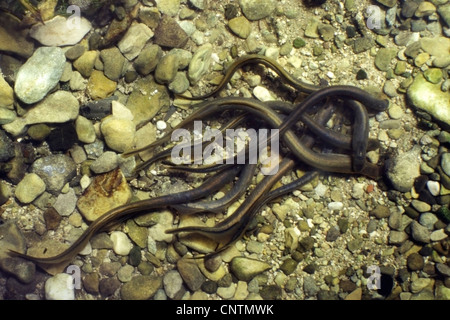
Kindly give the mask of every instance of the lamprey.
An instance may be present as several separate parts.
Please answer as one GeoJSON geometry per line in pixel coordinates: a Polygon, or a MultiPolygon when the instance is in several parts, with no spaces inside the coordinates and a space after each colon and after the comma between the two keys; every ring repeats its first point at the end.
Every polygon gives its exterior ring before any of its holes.
{"type": "Polygon", "coordinates": [[[91,237],[104,228],[110,226],[114,223],[123,221],[132,217],[138,213],[142,213],[157,209],[165,208],[169,206],[188,202],[208,196],[213,192],[220,190],[225,184],[233,181],[237,173],[241,170],[242,166],[235,166],[227,170],[221,171],[209,178],[200,186],[191,190],[170,194],[119,206],[105,213],[93,222],[75,242],[71,246],[61,253],[55,256],[49,257],[36,257],[10,250],[11,254],[18,256],[42,265],[55,264],[71,260],[86,246],[91,237]]]}
{"type": "Polygon", "coordinates": [[[220,82],[214,90],[207,94],[195,97],[191,97],[183,95],[178,95],[178,97],[189,100],[203,100],[216,94],[223,89],[237,70],[242,67],[249,64],[261,64],[272,69],[285,81],[300,91],[306,93],[311,93],[319,89],[321,87],[298,80],[290,74],[277,62],[275,60],[265,56],[256,54],[248,55],[239,58],[235,61],[228,67],[226,72],[224,76],[220,82]]]}

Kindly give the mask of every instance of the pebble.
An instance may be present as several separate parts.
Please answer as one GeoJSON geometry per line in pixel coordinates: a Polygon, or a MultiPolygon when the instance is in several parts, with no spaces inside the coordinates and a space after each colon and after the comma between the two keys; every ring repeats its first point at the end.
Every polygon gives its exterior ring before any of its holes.
{"type": "Polygon", "coordinates": [[[115,253],[119,255],[127,256],[133,247],[133,245],[131,241],[126,234],[121,231],[113,231],[110,236],[110,238],[113,244],[112,248],[115,253]]]}
{"type": "Polygon", "coordinates": [[[253,90],[253,95],[259,100],[264,102],[267,101],[271,101],[275,100],[275,98],[268,89],[262,86],[255,86],[253,90]]]}
{"type": "Polygon", "coordinates": [[[114,45],[113,47],[105,49],[100,52],[100,57],[103,63],[104,68],[103,71],[105,76],[111,80],[118,81],[122,74],[124,69],[126,59],[121,53],[119,49],[114,45]]]}
{"type": "Polygon", "coordinates": [[[23,203],[30,203],[32,202],[45,191],[45,183],[36,173],[30,173],[25,175],[25,176],[19,183],[16,188],[15,195],[18,200],[23,203]]]}
{"type": "Polygon", "coordinates": [[[426,212],[431,210],[431,206],[427,203],[426,202],[414,199],[414,200],[411,201],[411,205],[419,212],[426,212]]]}
{"type": "Polygon", "coordinates": [[[426,80],[426,79],[422,74],[418,74],[414,79],[413,83],[408,87],[407,96],[415,107],[425,111],[430,114],[435,118],[448,124],[450,124],[450,112],[446,112],[450,109],[450,101],[448,98],[448,93],[441,91],[439,84],[434,84],[426,80]]]}
{"type": "Polygon", "coordinates": [[[153,40],[154,44],[164,47],[171,48],[180,48],[184,47],[189,39],[189,37],[185,30],[178,24],[176,20],[166,15],[164,15],[160,22],[155,30],[154,38],[153,40]]]}
{"type": "Polygon", "coordinates": [[[135,68],[138,73],[144,76],[148,75],[150,72],[154,71],[160,60],[163,55],[163,52],[160,46],[156,44],[147,44],[143,49],[137,58],[133,62],[135,68]]]}
{"type": "Polygon", "coordinates": [[[80,115],[76,118],[75,125],[75,129],[79,140],[84,143],[92,143],[94,142],[96,138],[95,129],[93,123],[88,119],[80,115]]]}
{"type": "Polygon", "coordinates": [[[108,116],[102,120],[100,128],[105,141],[109,148],[121,153],[131,149],[134,145],[135,141],[135,125],[132,120],[126,119],[122,119],[112,116],[108,116]]]}
{"type": "Polygon", "coordinates": [[[228,25],[231,31],[239,37],[245,39],[249,36],[251,32],[252,26],[249,20],[248,20],[243,16],[239,16],[229,20],[228,25]]]}
{"type": "Polygon", "coordinates": [[[35,173],[41,177],[45,183],[47,191],[53,194],[58,194],[62,189],[66,183],[76,176],[76,170],[77,168],[75,162],[69,156],[62,154],[56,154],[37,159],[32,165],[31,170],[34,174],[35,173]]]}
{"type": "Polygon", "coordinates": [[[437,263],[436,266],[437,271],[441,274],[446,277],[450,277],[450,267],[447,265],[443,263],[437,263]]]}
{"type": "Polygon", "coordinates": [[[434,242],[437,242],[446,239],[448,236],[444,229],[434,230],[430,235],[430,240],[434,242]]]}
{"type": "Polygon", "coordinates": [[[164,275],[163,280],[163,284],[166,295],[171,299],[175,299],[179,293],[183,288],[183,280],[181,276],[178,271],[175,270],[171,270],[164,275]]]}
{"type": "Polygon", "coordinates": [[[437,10],[438,13],[446,24],[448,28],[449,26],[450,28],[450,4],[446,3],[448,4],[440,5],[437,10]]]}
{"type": "Polygon", "coordinates": [[[33,54],[20,68],[17,74],[14,89],[15,93],[19,99],[28,104],[36,103],[44,98],[50,90],[54,88],[60,79],[64,70],[66,59],[64,55],[63,50],[57,47],[39,47],[33,54]]]}
{"type": "Polygon", "coordinates": [[[57,14],[53,19],[45,21],[45,24],[38,23],[34,24],[29,33],[30,37],[35,39],[45,46],[52,47],[65,46],[77,44],[92,28],[91,24],[85,17],[79,17],[76,19],[67,18],[57,14]]]}
{"type": "Polygon", "coordinates": [[[276,5],[276,0],[239,0],[239,4],[244,15],[248,20],[260,20],[271,15],[275,11],[276,5]]]}
{"type": "Polygon", "coordinates": [[[176,55],[169,53],[162,57],[159,62],[154,73],[156,81],[161,84],[165,84],[169,83],[173,81],[177,73],[178,69],[178,59],[176,55]]]}
{"type": "Polygon", "coordinates": [[[106,77],[102,72],[97,70],[93,70],[91,75],[89,78],[87,86],[87,93],[93,100],[97,100],[104,99],[112,95],[115,90],[117,86],[117,82],[111,80],[106,77]]]}
{"type": "Polygon", "coordinates": [[[132,265],[128,265],[128,264],[119,269],[117,273],[117,278],[118,276],[119,281],[124,282],[128,282],[132,280],[134,271],[134,267],[132,265]]]}
{"type": "Polygon", "coordinates": [[[201,272],[199,268],[195,262],[189,259],[181,259],[177,261],[177,267],[178,271],[183,279],[184,282],[189,289],[193,291],[197,291],[202,285],[206,280],[205,276],[201,272]]]}
{"type": "Polygon", "coordinates": [[[131,199],[132,193],[121,170],[116,168],[115,170],[96,176],[92,182],[82,195],[79,198],[77,204],[78,209],[83,216],[89,221],[93,221],[106,212],[120,205],[128,203],[131,199]]]}
{"type": "Polygon", "coordinates": [[[10,85],[5,80],[2,74],[0,74],[0,107],[4,108],[4,107],[8,108],[13,106],[12,105],[14,101],[14,92],[10,85]]]}
{"type": "MultiPolygon", "coordinates": [[[[100,280],[99,285],[99,290],[102,296],[103,296],[107,297],[112,295],[120,288],[121,284],[119,280],[115,277],[110,277],[112,278],[104,278],[100,280]]],[[[128,282],[129,283],[132,281],[128,282]]]]}
{"type": "Polygon", "coordinates": [[[135,23],[130,26],[126,33],[118,43],[118,48],[126,58],[130,61],[136,58],[144,47],[148,40],[152,38],[154,34],[152,30],[149,27],[142,23],[135,23]]]}
{"type": "Polygon", "coordinates": [[[69,284],[72,284],[74,279],[71,274],[65,273],[59,273],[48,279],[45,283],[45,298],[48,300],[75,300],[75,296],[74,285],[70,286],[69,284]]]}
{"type": "Polygon", "coordinates": [[[409,237],[407,233],[403,231],[401,231],[391,230],[389,233],[389,243],[395,245],[400,245],[406,241],[409,237]]]}
{"type": "Polygon", "coordinates": [[[427,278],[417,278],[411,282],[411,284],[410,288],[412,293],[417,293],[421,291],[425,288],[429,286],[431,282],[431,279],[427,278]]]}
{"type": "Polygon", "coordinates": [[[440,193],[440,186],[439,182],[431,180],[430,179],[427,183],[427,187],[430,192],[433,196],[438,196],[440,193]]]}
{"type": "Polygon", "coordinates": [[[147,244],[149,232],[147,228],[139,226],[134,220],[130,219],[126,222],[127,233],[133,242],[137,244],[140,248],[145,248],[147,244]]]}
{"type": "Polygon", "coordinates": [[[153,297],[156,293],[161,287],[162,283],[162,278],[159,276],[151,275],[147,276],[143,275],[139,275],[134,277],[128,282],[127,282],[121,287],[120,292],[121,298],[124,300],[147,300],[153,297]]]}
{"type": "Polygon", "coordinates": [[[420,174],[420,154],[421,152],[420,147],[413,148],[406,152],[400,154],[395,157],[388,163],[387,176],[390,181],[395,189],[401,192],[406,192],[410,191],[413,186],[415,180],[420,174]]]}
{"type": "Polygon", "coordinates": [[[407,265],[410,270],[415,271],[422,270],[424,266],[424,260],[422,256],[418,253],[411,253],[407,258],[407,265]]]}
{"type": "Polygon", "coordinates": [[[118,99],[117,96],[112,96],[107,98],[95,101],[92,101],[85,104],[80,108],[80,114],[88,119],[94,120],[98,120],[102,119],[108,115],[110,115],[112,111],[112,102],[118,99]]]}
{"type": "Polygon", "coordinates": [[[116,153],[111,151],[106,151],[90,165],[90,168],[94,173],[98,174],[108,172],[117,168],[118,166],[118,157],[116,153]]]}
{"type": "Polygon", "coordinates": [[[66,193],[62,193],[57,197],[56,201],[53,206],[54,209],[62,216],[67,216],[71,215],[74,211],[76,207],[77,197],[73,188],[70,188],[68,192],[66,193]]]}
{"type": "Polygon", "coordinates": [[[450,176],[450,153],[443,153],[441,156],[441,167],[444,171],[446,175],[450,176]]]}
{"type": "Polygon", "coordinates": [[[99,52],[94,50],[89,50],[91,51],[86,51],[78,58],[72,64],[75,69],[84,77],[89,78],[93,72],[95,64],[99,56],[99,52]]]}
{"type": "Polygon", "coordinates": [[[35,264],[31,262],[18,257],[8,257],[0,260],[0,269],[7,273],[7,274],[14,275],[14,277],[18,279],[21,283],[26,284],[32,283],[36,276],[36,268],[35,264]]]}
{"type": "Polygon", "coordinates": [[[254,259],[243,257],[236,257],[231,260],[230,265],[230,269],[233,274],[240,280],[245,281],[249,281],[259,274],[269,269],[270,269],[270,265],[265,262],[254,259]]]}
{"type": "Polygon", "coordinates": [[[335,201],[328,203],[328,209],[332,211],[339,211],[343,209],[344,204],[341,202],[335,201]]]}
{"type": "Polygon", "coordinates": [[[416,221],[412,221],[410,226],[411,228],[411,235],[414,240],[421,243],[430,243],[430,236],[431,232],[425,227],[421,225],[416,221]]]}

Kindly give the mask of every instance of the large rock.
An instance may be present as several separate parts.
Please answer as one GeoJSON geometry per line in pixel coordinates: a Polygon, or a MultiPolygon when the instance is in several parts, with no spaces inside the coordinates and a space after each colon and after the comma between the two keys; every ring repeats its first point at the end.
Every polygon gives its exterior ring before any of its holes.
{"type": "Polygon", "coordinates": [[[66,18],[62,16],[55,16],[54,18],[45,22],[45,25],[40,23],[35,24],[30,30],[30,36],[38,41],[43,45],[51,47],[73,45],[77,44],[91,29],[91,23],[86,19],[82,17],[78,19],[72,18],[66,18]]]}
{"type": "Polygon", "coordinates": [[[410,191],[413,186],[415,180],[420,174],[420,148],[416,147],[418,148],[413,148],[407,152],[399,154],[394,158],[389,161],[388,165],[387,176],[395,189],[401,192],[406,192],[410,191]]]}
{"type": "Polygon", "coordinates": [[[450,94],[441,90],[440,84],[434,84],[426,80],[422,74],[418,74],[415,78],[413,82],[409,87],[407,91],[407,98],[415,107],[427,112],[436,119],[450,125],[450,94]]]}
{"type": "Polygon", "coordinates": [[[28,104],[36,103],[44,98],[50,90],[54,88],[59,81],[64,71],[66,59],[63,50],[57,47],[39,47],[34,53],[19,70],[17,76],[14,88],[15,93],[19,99],[28,104]]]}

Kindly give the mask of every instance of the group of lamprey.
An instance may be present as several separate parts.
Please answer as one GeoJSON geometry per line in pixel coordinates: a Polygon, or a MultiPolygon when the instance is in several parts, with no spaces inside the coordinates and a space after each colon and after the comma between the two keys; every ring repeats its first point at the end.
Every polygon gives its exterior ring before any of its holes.
{"type": "MultiPolygon", "coordinates": [[[[235,128],[244,124],[274,129],[281,144],[280,159],[276,172],[264,176],[253,188],[249,189],[256,174],[261,168],[259,163],[231,164],[224,163],[213,165],[184,166],[177,169],[189,171],[191,175],[199,173],[206,177],[199,186],[188,190],[155,197],[122,205],[107,212],[91,223],[81,236],[64,251],[55,256],[36,257],[14,251],[10,253],[32,261],[39,265],[48,265],[70,262],[87,244],[92,237],[101,230],[110,230],[113,225],[141,214],[168,208],[180,215],[204,212],[223,212],[233,203],[246,194],[245,198],[234,212],[212,227],[200,226],[188,226],[171,229],[165,232],[175,234],[197,233],[207,237],[217,244],[213,252],[202,252],[198,256],[215,254],[228,247],[244,235],[253,219],[263,206],[273,200],[289,193],[312,181],[320,172],[339,173],[362,175],[376,180],[382,176],[382,166],[368,162],[366,154],[370,148],[369,131],[369,112],[379,112],[387,109],[389,102],[381,97],[376,97],[366,91],[352,85],[317,86],[306,83],[295,78],[273,59],[260,55],[248,55],[237,59],[227,68],[224,77],[211,93],[195,97],[180,96],[189,100],[204,100],[192,107],[193,112],[162,137],[144,148],[129,150],[124,156],[135,156],[144,151],[161,149],[149,160],[142,162],[137,166],[136,171],[145,169],[152,163],[170,156],[173,145],[169,144],[172,130],[190,127],[195,120],[218,119],[225,111],[229,121],[219,129],[235,128]],[[271,101],[263,102],[257,99],[231,96],[219,98],[212,98],[228,84],[234,73],[245,65],[261,65],[273,71],[302,98],[299,102],[271,101]],[[282,177],[292,171],[298,165],[309,168],[303,175],[289,183],[279,186],[282,177]],[[329,127],[330,120],[334,115],[338,124],[342,114],[346,114],[348,133],[329,127]],[[227,185],[230,187],[224,196],[217,200],[210,197],[227,185]]],[[[206,142],[198,142],[194,140],[193,144],[200,143],[205,147],[206,142]]]]}

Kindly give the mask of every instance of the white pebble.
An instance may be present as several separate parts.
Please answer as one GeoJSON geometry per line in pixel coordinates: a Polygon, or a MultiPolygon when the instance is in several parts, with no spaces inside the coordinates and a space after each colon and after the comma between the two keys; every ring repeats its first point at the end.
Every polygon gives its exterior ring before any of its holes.
{"type": "Polygon", "coordinates": [[[110,236],[111,239],[113,243],[113,250],[116,254],[121,255],[128,255],[133,246],[131,240],[128,238],[126,234],[120,231],[113,231],[110,236]]]}
{"type": "Polygon", "coordinates": [[[427,182],[427,186],[430,192],[433,196],[438,196],[440,192],[440,186],[439,182],[430,180],[430,181],[427,182]]]}
{"type": "Polygon", "coordinates": [[[75,300],[74,285],[74,279],[71,274],[64,273],[60,273],[48,279],[45,283],[45,296],[47,300],[75,300]]]}
{"type": "Polygon", "coordinates": [[[159,130],[165,130],[167,127],[167,125],[165,121],[159,120],[156,123],[156,128],[159,130]]]}
{"type": "Polygon", "coordinates": [[[333,211],[338,211],[342,209],[343,207],[343,203],[341,202],[330,202],[328,205],[328,209],[332,210],[333,211]]]}
{"type": "Polygon", "coordinates": [[[435,242],[436,241],[440,241],[448,237],[449,236],[445,233],[444,229],[440,229],[432,232],[430,236],[431,241],[435,242]]]}
{"type": "Polygon", "coordinates": [[[271,101],[275,100],[275,99],[269,91],[269,90],[261,86],[257,86],[253,89],[253,93],[256,98],[261,101],[271,101]]]}
{"type": "Polygon", "coordinates": [[[320,197],[324,197],[328,189],[328,187],[323,184],[319,182],[319,183],[314,190],[315,190],[316,194],[320,197]]]}

